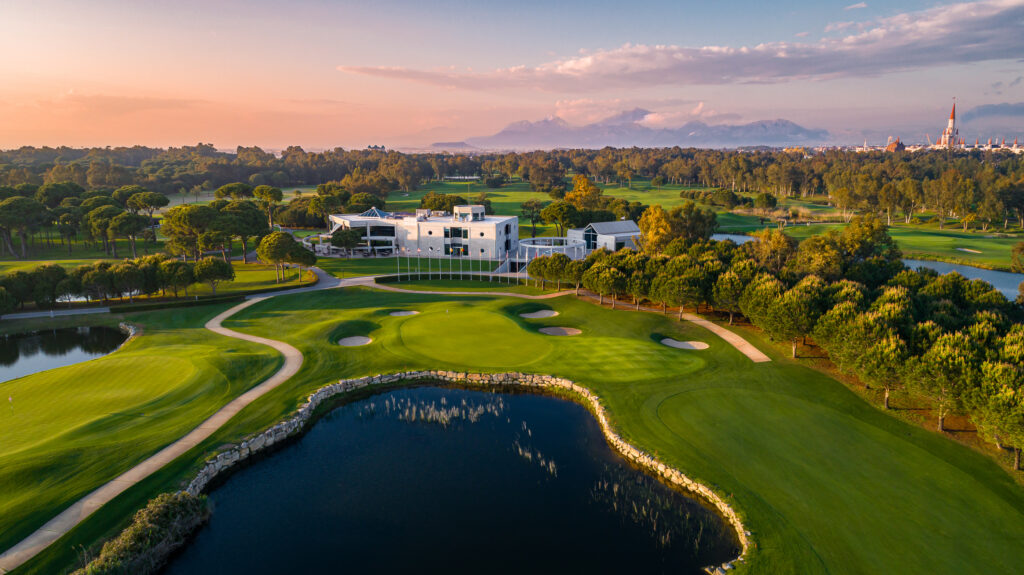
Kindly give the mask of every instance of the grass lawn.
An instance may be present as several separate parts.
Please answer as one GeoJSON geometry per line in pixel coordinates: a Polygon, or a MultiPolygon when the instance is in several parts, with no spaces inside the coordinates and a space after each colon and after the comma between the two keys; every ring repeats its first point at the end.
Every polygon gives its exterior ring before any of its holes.
{"type": "MultiPolygon", "coordinates": [[[[555,292],[555,284],[550,284],[549,289],[542,289],[534,286],[532,282],[528,286],[514,283],[510,284],[506,278],[496,278],[492,281],[460,280],[456,279],[428,280],[427,279],[393,282],[386,284],[397,288],[422,291],[456,291],[507,292],[530,295],[538,295],[555,292]]],[[[569,288],[563,285],[565,289],[569,288]]]]}
{"type": "MultiPolygon", "coordinates": [[[[319,258],[316,266],[337,277],[344,278],[374,275],[394,275],[400,273],[416,273],[417,259],[400,257],[398,262],[395,257],[378,257],[328,258],[319,258]]],[[[498,261],[488,262],[484,260],[467,260],[462,261],[463,273],[478,272],[482,270],[486,272],[497,266],[498,261]]],[[[439,273],[439,266],[443,266],[446,274],[451,262],[449,259],[435,259],[430,260],[429,266],[435,276],[439,273]]],[[[421,258],[419,262],[421,276],[426,278],[428,274],[428,258],[421,258]]],[[[454,260],[454,273],[458,274],[458,260],[454,260]]]]}
{"type": "MultiPolygon", "coordinates": [[[[128,320],[143,327],[145,334],[118,351],[101,358],[0,383],[0,394],[13,398],[13,408],[0,410],[0,548],[7,549],[74,501],[180,437],[233,398],[271,374],[282,363],[276,352],[266,347],[214,334],[202,328],[205,322],[228,306],[220,305],[125,315],[128,320]]],[[[4,322],[6,332],[50,326],[105,323],[116,324],[120,316],[105,315],[55,320],[4,322]]]]}
{"type": "Polygon", "coordinates": [[[27,566],[24,572],[47,573],[74,560],[73,545],[94,543],[101,534],[109,534],[152,495],[178,486],[209,450],[271,424],[295,408],[312,389],[341,378],[412,369],[503,371],[511,369],[569,377],[600,393],[618,430],[630,441],[720,491],[743,515],[757,547],[741,571],[751,573],[1014,573],[1024,559],[1024,490],[986,455],[885,414],[830,377],[788,359],[755,337],[751,340],[775,360],[757,365],[705,330],[661,315],[601,308],[569,296],[533,302],[490,296],[439,296],[393,293],[357,288],[278,297],[250,307],[225,323],[230,328],[293,343],[307,357],[299,374],[240,413],[228,426],[174,465],[121,496],[27,566]],[[657,343],[665,337],[710,342],[710,349],[698,352],[673,349],[657,343]],[[548,337],[536,331],[543,326],[576,327],[584,333],[574,337],[548,337]],[[370,335],[372,344],[346,349],[333,343],[342,335],[370,335]],[[558,309],[559,317],[525,320],[518,314],[545,308],[558,309]],[[399,309],[418,310],[418,316],[392,317],[389,313],[399,309]]]}

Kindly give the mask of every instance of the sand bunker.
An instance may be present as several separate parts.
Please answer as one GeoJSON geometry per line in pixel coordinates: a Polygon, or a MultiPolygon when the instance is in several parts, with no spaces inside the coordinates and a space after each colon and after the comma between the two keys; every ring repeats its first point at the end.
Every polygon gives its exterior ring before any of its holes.
{"type": "Polygon", "coordinates": [[[957,247],[956,250],[971,253],[977,254],[981,254],[982,252],[974,249],[957,247]]]}
{"type": "Polygon", "coordinates": [[[351,336],[340,339],[338,342],[339,345],[347,347],[353,347],[366,345],[372,342],[372,339],[370,337],[362,336],[351,336]]]}
{"type": "Polygon", "coordinates": [[[699,341],[678,341],[671,338],[665,338],[660,341],[661,343],[667,346],[680,349],[699,350],[707,349],[709,346],[707,343],[699,341]]]}
{"type": "Polygon", "coordinates": [[[393,311],[389,313],[390,316],[394,316],[398,317],[403,316],[410,316],[418,314],[420,312],[413,310],[400,310],[398,311],[393,311]]]}
{"type": "Polygon", "coordinates": [[[562,336],[572,336],[581,334],[583,332],[577,328],[563,327],[547,327],[539,329],[539,331],[547,335],[562,336]]]}
{"type": "Polygon", "coordinates": [[[554,317],[560,314],[559,312],[554,310],[540,310],[533,312],[520,314],[520,317],[531,319],[536,319],[554,317]]]}

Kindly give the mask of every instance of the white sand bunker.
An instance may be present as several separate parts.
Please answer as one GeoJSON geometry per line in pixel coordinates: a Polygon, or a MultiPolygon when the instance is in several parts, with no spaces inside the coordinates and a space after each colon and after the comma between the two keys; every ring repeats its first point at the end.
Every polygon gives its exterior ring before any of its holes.
{"type": "Polygon", "coordinates": [[[974,249],[957,247],[956,250],[971,253],[977,254],[981,254],[982,252],[974,249]]]}
{"type": "Polygon", "coordinates": [[[397,311],[393,311],[389,313],[390,316],[394,316],[398,317],[403,316],[410,316],[415,315],[419,313],[419,311],[411,310],[401,310],[397,311]]]}
{"type": "Polygon", "coordinates": [[[537,319],[554,317],[559,315],[558,311],[547,309],[549,310],[541,310],[533,312],[520,314],[520,317],[531,319],[537,319]]]}
{"type": "Polygon", "coordinates": [[[709,343],[698,341],[678,341],[671,338],[665,338],[660,341],[661,343],[667,346],[680,349],[697,350],[701,350],[709,348],[709,343]]]}
{"type": "Polygon", "coordinates": [[[370,337],[362,336],[351,336],[340,339],[338,342],[339,345],[347,347],[353,347],[366,345],[372,342],[372,339],[370,337]]]}
{"type": "Polygon", "coordinates": [[[572,336],[581,334],[583,332],[577,328],[563,327],[545,327],[538,330],[546,335],[561,336],[572,336]]]}

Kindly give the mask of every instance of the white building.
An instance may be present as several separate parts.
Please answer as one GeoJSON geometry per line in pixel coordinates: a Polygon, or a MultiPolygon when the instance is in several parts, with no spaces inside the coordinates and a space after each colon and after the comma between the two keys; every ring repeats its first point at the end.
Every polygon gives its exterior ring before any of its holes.
{"type": "Polygon", "coordinates": [[[387,212],[373,208],[360,214],[339,214],[329,216],[332,223],[331,233],[339,229],[355,229],[364,230],[363,243],[358,250],[367,251],[399,253],[403,255],[433,257],[445,256],[483,258],[504,260],[510,253],[513,258],[518,248],[518,217],[486,215],[484,206],[480,205],[454,206],[454,214],[420,209],[414,214],[401,214],[387,212]]]}
{"type": "Polygon", "coordinates": [[[640,235],[640,230],[637,224],[631,220],[621,220],[606,222],[594,222],[581,229],[569,229],[566,237],[571,240],[583,240],[587,253],[603,247],[613,252],[625,247],[637,248],[634,239],[640,235]]]}

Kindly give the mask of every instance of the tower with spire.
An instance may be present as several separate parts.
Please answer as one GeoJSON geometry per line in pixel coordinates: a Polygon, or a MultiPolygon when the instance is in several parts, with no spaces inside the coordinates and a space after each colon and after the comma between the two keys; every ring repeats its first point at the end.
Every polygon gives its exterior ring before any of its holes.
{"type": "Polygon", "coordinates": [[[958,131],[956,127],[956,103],[954,97],[954,102],[947,126],[943,132],[937,144],[938,147],[943,148],[953,148],[957,146],[958,140],[958,131]]]}

